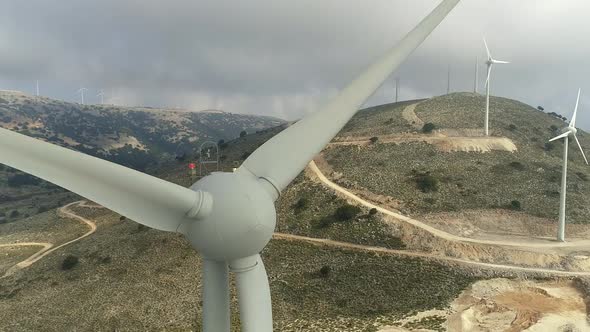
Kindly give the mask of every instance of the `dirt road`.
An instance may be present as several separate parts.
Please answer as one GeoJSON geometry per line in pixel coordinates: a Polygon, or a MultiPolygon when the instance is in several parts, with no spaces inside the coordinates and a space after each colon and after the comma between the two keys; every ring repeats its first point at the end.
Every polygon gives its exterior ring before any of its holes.
{"type": "Polygon", "coordinates": [[[58,214],[64,217],[77,220],[89,226],[89,231],[79,237],[54,247],[54,244],[50,243],[33,242],[4,244],[0,244],[0,247],[29,246],[42,246],[43,248],[28,258],[16,264],[13,268],[9,269],[3,277],[14,273],[16,270],[28,267],[56,250],[80,240],[94,233],[97,228],[94,222],[76,214],[69,209],[72,205],[76,205],[85,207],[96,208],[97,206],[88,205],[86,201],[78,201],[66,205],[58,209],[58,214]]]}

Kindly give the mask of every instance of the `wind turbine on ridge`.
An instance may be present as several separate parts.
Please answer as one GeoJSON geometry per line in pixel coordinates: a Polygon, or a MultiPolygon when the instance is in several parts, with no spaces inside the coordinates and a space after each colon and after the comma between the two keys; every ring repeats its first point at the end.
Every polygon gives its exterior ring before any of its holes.
{"type": "Polygon", "coordinates": [[[549,140],[549,142],[564,138],[564,149],[563,156],[562,175],[560,197],[558,229],[557,240],[565,243],[565,221],[566,201],[567,179],[568,149],[569,141],[569,137],[572,136],[577,144],[587,165],[588,165],[588,161],[577,137],[577,130],[575,127],[578,108],[581,91],[581,89],[579,89],[575,107],[573,115],[568,126],[562,129],[563,133],[549,140]]]}
{"type": "Polygon", "coordinates": [[[87,91],[88,89],[83,87],[81,88],[76,92],[79,92],[81,95],[81,104],[85,105],[84,98],[84,91],[87,91]]]}
{"type": "Polygon", "coordinates": [[[155,229],[182,233],[203,257],[203,332],[229,332],[230,328],[229,272],[234,272],[243,332],[271,332],[273,328],[269,282],[260,253],[272,237],[276,224],[276,211],[274,203],[280,194],[307,165],[337,134],[364,103],[441,22],[460,0],[444,0],[394,47],[373,63],[335,97],[316,112],[306,116],[266,142],[252,153],[236,171],[231,173],[217,172],[203,178],[187,188],[160,179],[113,163],[14,132],[0,128],[0,162],[49,181],[89,199],[131,219],[155,229]]]}
{"type": "Polygon", "coordinates": [[[97,97],[100,97],[101,102],[99,103],[104,104],[104,95],[105,95],[103,90],[99,90],[99,93],[98,91],[97,97]]]}
{"type": "Polygon", "coordinates": [[[487,54],[488,59],[486,63],[487,63],[487,68],[486,91],[486,101],[485,124],[485,136],[489,136],[489,110],[490,88],[490,83],[491,71],[494,64],[506,64],[511,63],[506,61],[497,60],[493,58],[489,49],[485,38],[483,39],[487,54]]]}

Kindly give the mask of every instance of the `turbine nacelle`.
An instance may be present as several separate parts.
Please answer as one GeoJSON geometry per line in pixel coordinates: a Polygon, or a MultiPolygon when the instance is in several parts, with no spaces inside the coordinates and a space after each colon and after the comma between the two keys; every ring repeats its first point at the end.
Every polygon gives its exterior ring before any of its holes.
{"type": "Polygon", "coordinates": [[[265,186],[264,181],[246,173],[232,173],[216,172],[202,179],[191,186],[192,190],[205,192],[211,199],[211,205],[200,209],[206,212],[199,212],[199,218],[190,220],[180,225],[179,232],[183,233],[191,243],[193,247],[207,258],[222,261],[230,261],[255,255],[261,251],[271,239],[276,223],[276,212],[274,204],[274,198],[265,186]]]}

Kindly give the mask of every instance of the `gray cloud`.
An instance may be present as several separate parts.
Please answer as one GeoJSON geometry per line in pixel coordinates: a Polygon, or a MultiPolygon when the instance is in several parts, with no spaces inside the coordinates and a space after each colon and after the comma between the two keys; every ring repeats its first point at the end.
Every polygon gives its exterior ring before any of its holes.
{"type": "MultiPolygon", "coordinates": [[[[0,88],[31,91],[36,79],[41,79],[42,92],[52,97],[73,100],[78,86],[107,90],[111,102],[123,104],[183,107],[196,109],[221,108],[232,112],[266,114],[294,119],[310,111],[333,95],[375,58],[396,42],[439,2],[435,0],[371,0],[228,1],[182,0],[159,1],[151,0],[69,0],[61,1],[27,0],[6,0],[0,13],[0,88]]],[[[562,113],[569,117],[578,87],[588,91],[581,103],[585,109],[590,108],[589,64],[587,58],[590,48],[585,42],[585,35],[590,29],[590,22],[584,17],[590,10],[590,3],[582,0],[471,0],[462,2],[439,28],[396,73],[402,79],[402,95],[404,99],[437,95],[445,93],[447,65],[451,64],[453,91],[472,90],[474,58],[479,55],[482,83],[484,77],[482,36],[486,35],[494,56],[512,61],[511,65],[495,68],[492,87],[494,94],[517,99],[562,113]]],[[[393,78],[369,100],[368,105],[389,101],[393,96],[393,78]]],[[[590,128],[590,110],[580,120],[582,127],[590,128]]]]}

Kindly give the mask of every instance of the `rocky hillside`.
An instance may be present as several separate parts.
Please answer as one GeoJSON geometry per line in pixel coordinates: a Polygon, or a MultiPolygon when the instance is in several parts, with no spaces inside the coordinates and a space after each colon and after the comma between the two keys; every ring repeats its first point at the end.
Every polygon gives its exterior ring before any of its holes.
{"type": "Polygon", "coordinates": [[[90,154],[141,170],[158,161],[175,158],[175,154],[195,151],[200,143],[209,140],[215,141],[235,139],[243,131],[250,133],[285,123],[285,121],[273,117],[237,114],[220,111],[205,111],[197,112],[162,109],[121,107],[112,105],[84,105],[55,100],[43,97],[33,97],[18,92],[0,91],[0,126],[90,154]]]}

